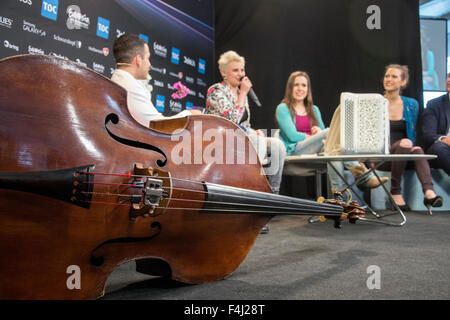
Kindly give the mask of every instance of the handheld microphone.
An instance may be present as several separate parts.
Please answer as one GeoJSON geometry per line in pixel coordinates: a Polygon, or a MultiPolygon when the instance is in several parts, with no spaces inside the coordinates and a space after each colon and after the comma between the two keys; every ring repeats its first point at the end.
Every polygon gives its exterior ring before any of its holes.
{"type": "Polygon", "coordinates": [[[260,102],[253,89],[251,88],[250,87],[249,94],[251,98],[258,107],[261,107],[262,106],[260,102]]]}
{"type": "MultiPolygon", "coordinates": [[[[250,97],[253,101],[258,107],[261,107],[262,105],[259,100],[254,91],[253,88],[250,88],[248,93],[250,97]]],[[[242,76],[241,80],[241,82],[243,78],[242,76]]]]}

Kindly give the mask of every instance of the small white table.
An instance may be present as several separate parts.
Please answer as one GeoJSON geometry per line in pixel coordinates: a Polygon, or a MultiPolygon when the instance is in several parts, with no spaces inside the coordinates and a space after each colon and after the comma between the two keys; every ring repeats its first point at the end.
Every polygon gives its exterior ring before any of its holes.
{"type": "Polygon", "coordinates": [[[299,155],[286,157],[286,161],[293,165],[297,163],[301,166],[315,164],[329,164],[347,186],[345,188],[338,191],[342,192],[348,189],[352,190],[352,191],[366,207],[377,219],[359,218],[358,220],[378,223],[395,226],[403,226],[406,222],[406,218],[404,214],[393,199],[390,193],[382,183],[380,178],[375,170],[385,163],[392,161],[412,161],[422,159],[430,160],[438,157],[434,155],[396,154],[358,154],[354,155],[335,155],[331,156],[319,155],[299,155]],[[402,218],[401,223],[396,223],[380,220],[382,218],[392,214],[381,215],[375,212],[352,188],[355,185],[371,172],[376,176],[389,199],[391,203],[402,218]],[[348,183],[344,177],[337,171],[332,162],[335,161],[348,161],[371,162],[376,165],[369,167],[367,172],[362,175],[352,183],[348,183]]]}

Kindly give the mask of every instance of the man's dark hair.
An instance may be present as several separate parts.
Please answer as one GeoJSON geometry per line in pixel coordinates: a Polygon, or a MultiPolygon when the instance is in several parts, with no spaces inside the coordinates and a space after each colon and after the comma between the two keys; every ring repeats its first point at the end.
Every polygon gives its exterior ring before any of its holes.
{"type": "Polygon", "coordinates": [[[124,34],[115,40],[113,48],[113,53],[117,64],[118,63],[131,63],[132,59],[139,53],[143,58],[145,52],[144,49],[146,42],[138,36],[134,34],[124,34]]]}

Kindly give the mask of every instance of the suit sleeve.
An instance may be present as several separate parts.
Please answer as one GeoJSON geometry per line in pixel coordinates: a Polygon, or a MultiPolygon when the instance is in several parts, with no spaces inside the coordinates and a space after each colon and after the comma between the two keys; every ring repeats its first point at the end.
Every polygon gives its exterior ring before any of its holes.
{"type": "Polygon", "coordinates": [[[424,141],[428,145],[430,145],[440,137],[438,133],[438,119],[439,115],[437,109],[435,105],[429,102],[427,106],[422,115],[421,124],[421,129],[424,141]]]}

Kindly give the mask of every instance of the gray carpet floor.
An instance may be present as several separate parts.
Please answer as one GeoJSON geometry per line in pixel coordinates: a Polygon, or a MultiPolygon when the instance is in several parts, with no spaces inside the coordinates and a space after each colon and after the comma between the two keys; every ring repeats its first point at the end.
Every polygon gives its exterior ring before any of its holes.
{"type": "MultiPolygon", "coordinates": [[[[199,285],[186,285],[167,279],[136,273],[134,261],[118,267],[108,278],[104,300],[116,299],[125,300],[284,300],[419,300],[450,300],[450,212],[435,211],[432,217],[423,212],[406,212],[407,222],[403,227],[394,227],[360,221],[354,224],[344,221],[341,229],[335,229],[331,220],[324,223],[308,223],[306,217],[278,216],[269,222],[270,232],[259,236],[248,256],[235,272],[225,279],[217,282],[199,285]]],[[[383,218],[392,221],[400,221],[399,215],[383,218]]]]}

